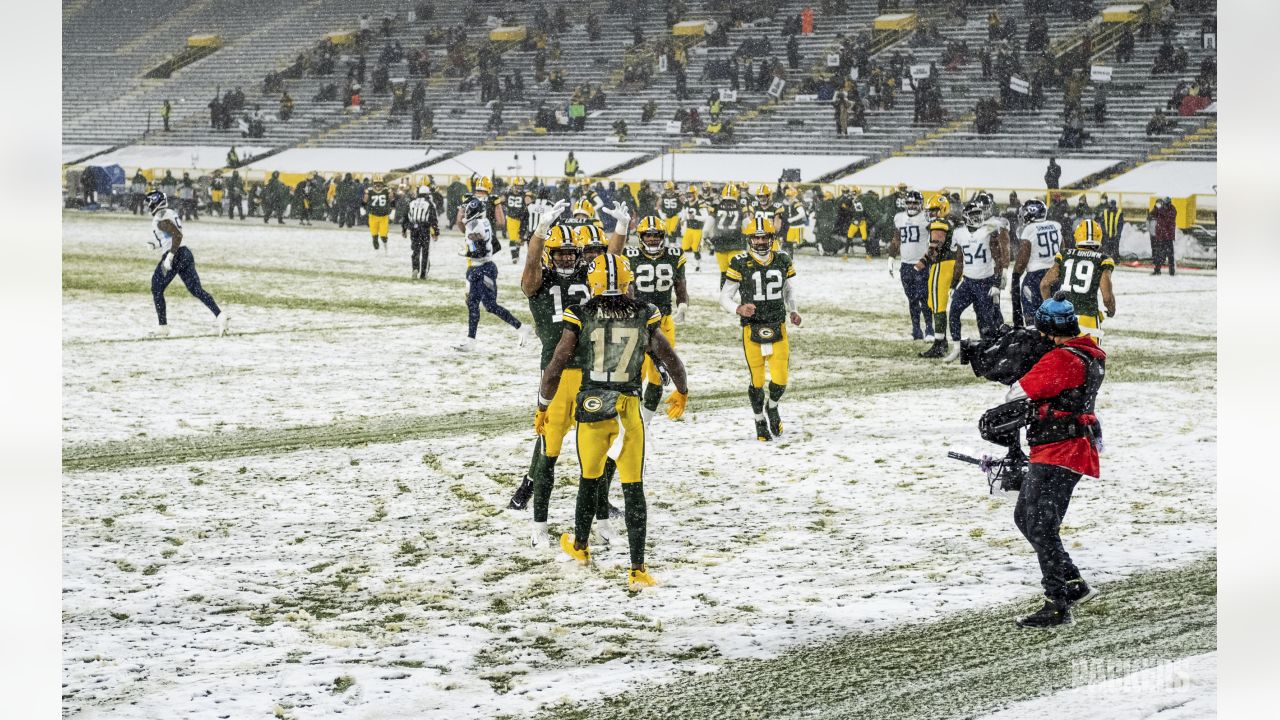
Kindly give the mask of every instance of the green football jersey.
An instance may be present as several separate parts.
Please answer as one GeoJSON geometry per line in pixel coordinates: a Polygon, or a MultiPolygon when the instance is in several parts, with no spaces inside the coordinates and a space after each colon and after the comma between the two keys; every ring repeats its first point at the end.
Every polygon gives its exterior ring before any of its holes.
{"type": "MultiPolygon", "coordinates": [[[[580,268],[568,276],[562,276],[553,269],[544,266],[542,284],[534,295],[529,298],[529,307],[534,320],[536,334],[542,346],[540,367],[545,368],[550,361],[563,332],[563,314],[566,307],[586,302],[592,296],[586,281],[585,269],[580,268]]],[[[567,367],[580,369],[586,349],[580,346],[567,367]]]]}
{"type": "Polygon", "coordinates": [[[655,305],[664,316],[672,314],[673,292],[676,282],[684,279],[687,259],[679,248],[666,246],[658,257],[652,258],[638,247],[625,247],[624,253],[628,260],[634,276],[633,282],[634,298],[655,305]]]}
{"type": "Polygon", "coordinates": [[[734,206],[729,208],[721,207],[715,212],[715,224],[713,240],[715,253],[746,250],[746,242],[742,232],[743,215],[740,206],[734,206]]]}
{"type": "Polygon", "coordinates": [[[1115,266],[1114,260],[1105,254],[1095,250],[1077,247],[1063,250],[1055,256],[1055,262],[1058,268],[1058,277],[1069,301],[1073,304],[1078,315],[1099,315],[1098,294],[1104,272],[1112,271],[1115,266]]]}
{"type": "Polygon", "coordinates": [[[749,252],[740,253],[731,259],[726,276],[729,281],[738,282],[741,302],[754,304],[756,308],[752,318],[741,317],[742,326],[753,324],[774,325],[784,322],[788,316],[783,296],[783,287],[786,281],[796,275],[795,267],[788,253],[781,251],[773,251],[768,263],[762,263],[749,252]]]}
{"type": "Polygon", "coordinates": [[[668,191],[661,196],[659,204],[662,216],[667,218],[678,216],[683,206],[682,202],[678,194],[668,191]]]}
{"type": "Polygon", "coordinates": [[[367,210],[368,214],[381,217],[389,215],[393,205],[391,199],[391,190],[385,187],[381,189],[370,188],[368,192],[367,210]]]}
{"type": "Polygon", "coordinates": [[[657,307],[648,303],[628,302],[626,312],[618,313],[606,312],[599,296],[586,303],[568,308],[564,314],[565,326],[578,329],[578,347],[585,346],[587,351],[583,365],[582,388],[612,390],[631,395],[638,395],[644,378],[642,369],[651,333],[658,332],[662,317],[657,307]]]}

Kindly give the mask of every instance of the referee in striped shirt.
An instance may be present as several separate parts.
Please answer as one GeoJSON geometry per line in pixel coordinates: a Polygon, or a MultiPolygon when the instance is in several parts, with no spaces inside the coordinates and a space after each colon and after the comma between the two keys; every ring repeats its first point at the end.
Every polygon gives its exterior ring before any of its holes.
{"type": "Polygon", "coordinates": [[[402,236],[408,235],[410,239],[412,266],[411,278],[426,279],[429,267],[429,247],[432,240],[438,239],[439,233],[437,212],[428,185],[419,185],[417,192],[417,197],[410,202],[408,212],[402,218],[402,236]]]}

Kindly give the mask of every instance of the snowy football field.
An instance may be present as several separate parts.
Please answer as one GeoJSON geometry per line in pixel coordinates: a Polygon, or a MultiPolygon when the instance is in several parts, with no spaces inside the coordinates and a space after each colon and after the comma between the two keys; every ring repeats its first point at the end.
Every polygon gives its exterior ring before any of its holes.
{"type": "MultiPolygon", "coordinates": [[[[691,314],[676,338],[692,392],[685,422],[657,419],[648,427],[649,566],[662,586],[634,597],[625,592],[626,547],[600,549],[588,569],[526,546],[528,515],[502,509],[529,462],[539,360],[535,347],[516,348],[516,333],[485,314],[477,353],[460,356],[449,347],[466,333],[459,238],[451,233],[435,246],[430,281],[410,280],[407,242],[394,233],[390,253],[373,252],[366,231],[212,221],[188,222],[187,237],[205,286],[232,315],[232,336],[217,339],[211,315],[176,280],[167,293],[173,337],[153,340],[147,217],[66,214],[63,219],[63,715],[81,718],[482,718],[500,716],[592,717],[624,712],[634,717],[1040,717],[1037,697],[1059,692],[1103,709],[1087,717],[1145,717],[1153,708],[1178,707],[1178,719],[1213,715],[1217,276],[1186,271],[1173,278],[1122,268],[1114,278],[1120,314],[1107,324],[1108,377],[1098,406],[1107,428],[1102,480],[1085,480],[1076,491],[1063,533],[1078,564],[1104,595],[1078,612],[1076,625],[1047,633],[1018,631],[1009,620],[1040,594],[1034,555],[1012,523],[1012,496],[991,496],[977,469],[945,458],[948,449],[981,454],[976,417],[1003,398],[1003,387],[977,381],[969,369],[916,359],[900,284],[879,260],[821,258],[805,249],[796,259],[803,326],[794,332],[784,440],[768,445],[754,441],[737,323],[717,306],[714,258],[689,275],[691,314]],[[1148,659],[1186,669],[1187,682],[1141,680],[1148,659]],[[1118,667],[1139,673],[1124,703],[1106,683],[1118,667]],[[1028,657],[1052,671],[1019,682],[1028,657]],[[1108,677],[1082,670],[1112,658],[1108,677]]],[[[550,520],[553,532],[571,531],[576,465],[570,437],[558,469],[550,520]]],[[[528,321],[516,267],[499,257],[500,301],[528,321]]]]}

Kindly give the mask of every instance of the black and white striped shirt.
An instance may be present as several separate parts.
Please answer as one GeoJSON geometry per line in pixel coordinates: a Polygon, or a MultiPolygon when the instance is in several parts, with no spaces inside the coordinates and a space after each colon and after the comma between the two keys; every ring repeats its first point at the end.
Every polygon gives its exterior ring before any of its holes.
{"type": "Polygon", "coordinates": [[[417,230],[430,230],[438,236],[438,222],[435,204],[430,197],[418,197],[410,202],[407,214],[404,219],[405,224],[413,227],[417,230]]]}

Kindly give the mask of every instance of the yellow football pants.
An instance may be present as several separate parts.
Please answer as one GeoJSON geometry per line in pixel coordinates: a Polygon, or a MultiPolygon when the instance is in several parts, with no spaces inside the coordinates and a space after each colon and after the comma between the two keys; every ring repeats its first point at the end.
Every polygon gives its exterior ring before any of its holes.
{"type": "Polygon", "coordinates": [[[724,252],[718,251],[715,253],[720,273],[726,273],[729,267],[730,261],[734,257],[742,252],[742,250],[733,250],[724,252]]]}
{"type": "MultiPolygon", "coordinates": [[[[642,370],[643,375],[646,381],[651,385],[661,385],[661,376],[651,358],[646,354],[642,370]]],[[[664,315],[659,326],[662,332],[666,337],[670,344],[674,347],[676,342],[675,325],[672,315],[664,315]]]]}
{"type": "Polygon", "coordinates": [[[955,267],[955,259],[947,259],[932,264],[929,269],[928,292],[928,308],[934,312],[947,312],[949,299],[955,267]]]}
{"type": "Polygon", "coordinates": [[[637,396],[624,395],[619,397],[617,404],[618,418],[595,422],[579,424],[577,432],[577,448],[582,477],[589,478],[598,478],[603,475],[608,451],[621,433],[621,449],[616,460],[618,478],[622,484],[641,482],[643,471],[645,438],[643,421],[640,413],[641,401],[637,396]]]}
{"type": "Polygon", "coordinates": [[[1099,343],[1104,334],[1102,329],[1103,315],[1101,314],[1090,315],[1086,314],[1078,314],[1078,323],[1082,332],[1093,337],[1095,341],[1099,343]]]}
{"type": "Polygon", "coordinates": [[[389,216],[381,216],[370,214],[368,216],[368,224],[371,232],[371,236],[380,237],[387,237],[389,226],[389,216]]]}
{"type": "Polygon", "coordinates": [[[787,242],[793,244],[799,244],[803,242],[803,233],[804,229],[802,225],[788,228],[787,233],[787,242]]]}
{"type": "Polygon", "coordinates": [[[864,241],[867,239],[867,224],[865,220],[851,223],[847,230],[847,238],[851,240],[859,235],[864,241]]]}
{"type": "Polygon", "coordinates": [[[783,324],[781,334],[781,339],[771,344],[771,354],[765,357],[763,344],[753,342],[750,338],[750,327],[746,326],[742,327],[744,352],[750,372],[752,387],[761,388],[765,385],[765,368],[767,363],[770,381],[778,385],[786,385],[788,381],[789,357],[789,344],[787,327],[783,324]]]}
{"type": "Polygon", "coordinates": [[[509,217],[506,220],[506,231],[508,240],[517,243],[521,241],[522,220],[509,217]]]}
{"type": "Polygon", "coordinates": [[[545,427],[543,453],[549,457],[558,457],[561,453],[564,439],[573,426],[576,397],[581,388],[582,370],[575,368],[565,368],[562,373],[560,383],[548,409],[547,423],[545,427]]]}
{"type": "Polygon", "coordinates": [[[666,218],[663,221],[665,233],[669,237],[675,237],[676,234],[679,228],[680,217],[677,213],[677,215],[666,218]]]}
{"type": "Polygon", "coordinates": [[[685,228],[682,235],[681,242],[681,249],[685,252],[700,252],[702,233],[702,229],[685,228]]]}
{"type": "Polygon", "coordinates": [[[211,197],[211,201],[215,204],[221,204],[224,194],[224,190],[210,190],[211,197]]]}

